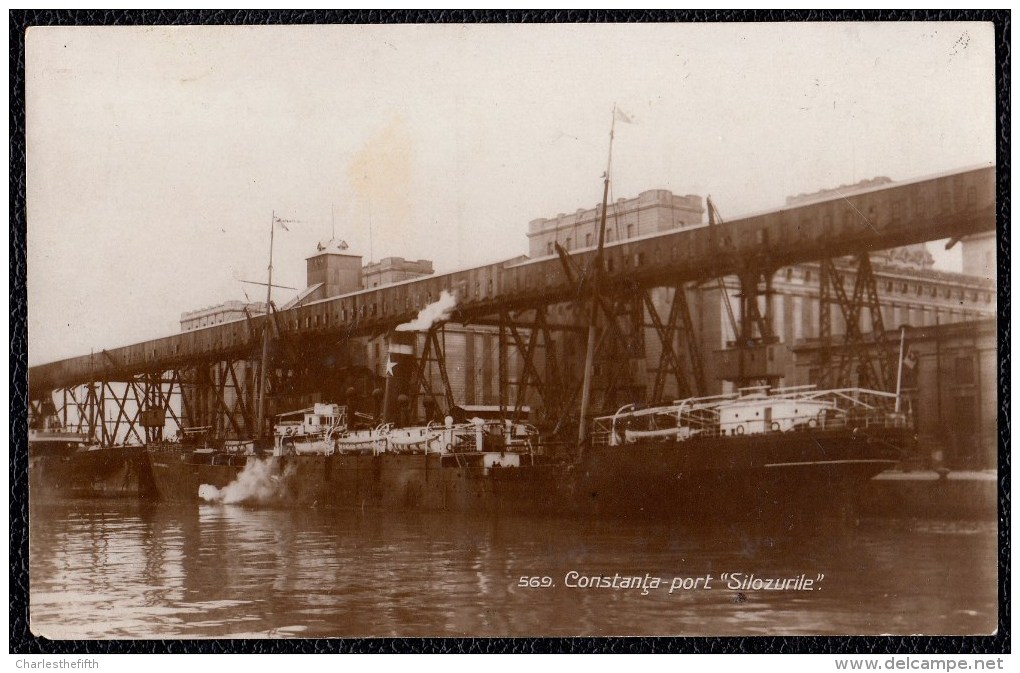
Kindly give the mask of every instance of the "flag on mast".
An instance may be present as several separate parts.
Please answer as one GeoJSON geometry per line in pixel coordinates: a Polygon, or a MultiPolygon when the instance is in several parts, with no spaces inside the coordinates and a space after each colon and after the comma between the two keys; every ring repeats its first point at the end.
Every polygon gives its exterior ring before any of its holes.
{"type": "Polygon", "coordinates": [[[623,123],[630,124],[635,123],[632,116],[628,115],[619,108],[615,108],[615,119],[623,123]]]}
{"type": "Polygon", "coordinates": [[[294,220],[285,219],[278,217],[274,217],[274,222],[280,225],[284,230],[289,232],[289,228],[286,225],[289,223],[296,223],[300,221],[294,220]]]}
{"type": "Polygon", "coordinates": [[[904,357],[903,364],[907,369],[913,370],[917,366],[919,358],[916,352],[909,348],[908,348],[906,353],[904,357]]]}

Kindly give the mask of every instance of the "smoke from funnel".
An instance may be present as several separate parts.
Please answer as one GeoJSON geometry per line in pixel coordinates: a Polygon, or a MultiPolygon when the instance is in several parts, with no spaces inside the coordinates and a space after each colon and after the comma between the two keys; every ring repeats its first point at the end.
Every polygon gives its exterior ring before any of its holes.
{"type": "Polygon", "coordinates": [[[457,303],[457,297],[443,289],[439,299],[423,308],[414,320],[396,327],[396,331],[400,332],[413,331],[428,331],[435,323],[450,320],[452,311],[457,303]]]}

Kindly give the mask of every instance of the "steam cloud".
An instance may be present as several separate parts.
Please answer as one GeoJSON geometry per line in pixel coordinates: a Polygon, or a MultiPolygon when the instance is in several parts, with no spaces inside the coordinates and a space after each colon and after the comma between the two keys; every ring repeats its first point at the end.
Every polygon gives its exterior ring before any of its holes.
{"type": "Polygon", "coordinates": [[[396,327],[396,331],[424,331],[430,329],[435,323],[448,320],[457,303],[457,298],[444,289],[438,300],[422,309],[414,320],[396,327]]]}
{"type": "Polygon", "coordinates": [[[247,503],[264,504],[279,498],[283,491],[284,482],[293,473],[293,466],[289,465],[282,474],[276,469],[272,460],[250,460],[234,481],[221,489],[208,484],[202,484],[199,488],[199,497],[208,502],[227,504],[247,503]]]}

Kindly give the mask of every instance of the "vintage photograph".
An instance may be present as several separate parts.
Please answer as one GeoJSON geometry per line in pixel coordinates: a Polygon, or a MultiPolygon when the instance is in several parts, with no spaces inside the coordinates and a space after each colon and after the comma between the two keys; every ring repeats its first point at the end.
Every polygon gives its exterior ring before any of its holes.
{"type": "Polygon", "coordinates": [[[521,24],[30,27],[25,36],[28,361],[29,602],[31,634],[51,640],[416,637],[992,635],[998,626],[996,107],[994,27],[984,22],[521,24]]]}

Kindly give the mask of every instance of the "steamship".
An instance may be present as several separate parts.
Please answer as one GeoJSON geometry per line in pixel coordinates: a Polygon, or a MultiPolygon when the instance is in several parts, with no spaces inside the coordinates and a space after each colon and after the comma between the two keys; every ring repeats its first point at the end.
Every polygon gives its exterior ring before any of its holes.
{"type": "Polygon", "coordinates": [[[798,517],[829,513],[854,513],[861,486],[872,477],[900,461],[914,434],[907,414],[896,411],[895,394],[858,388],[820,390],[812,386],[777,388],[762,386],[743,389],[734,394],[684,399],[669,405],[640,409],[628,407],[594,421],[589,445],[578,467],[579,486],[586,497],[589,512],[643,513],[682,517],[691,515],[711,519],[734,519],[782,514],[798,517]]]}
{"type": "Polygon", "coordinates": [[[261,451],[253,442],[188,445],[149,451],[153,477],[161,499],[280,506],[528,512],[662,517],[694,521],[824,513],[851,506],[863,482],[899,461],[912,435],[908,414],[896,411],[896,394],[857,388],[822,390],[809,386],[788,388],[752,387],[733,394],[691,398],[652,408],[623,407],[613,414],[593,419],[585,442],[571,459],[547,456],[534,426],[479,418],[414,425],[405,424],[407,389],[413,365],[414,331],[392,333],[381,420],[333,404],[319,404],[277,417],[272,444],[261,451]]]}
{"type": "Polygon", "coordinates": [[[51,417],[31,418],[28,438],[29,460],[29,488],[32,499],[52,497],[150,497],[154,494],[144,447],[138,446],[101,447],[88,436],[62,427],[51,417]]]}
{"type": "Polygon", "coordinates": [[[260,447],[254,442],[218,442],[208,437],[150,446],[148,453],[158,496],[161,500],[289,507],[293,506],[486,511],[567,511],[568,465],[543,455],[535,428],[529,424],[473,418],[456,422],[452,417],[422,425],[409,425],[398,422],[407,415],[406,394],[414,362],[413,349],[416,331],[397,331],[392,334],[381,421],[339,405],[318,403],[309,408],[277,416],[271,446],[260,447]]]}

